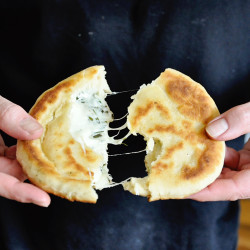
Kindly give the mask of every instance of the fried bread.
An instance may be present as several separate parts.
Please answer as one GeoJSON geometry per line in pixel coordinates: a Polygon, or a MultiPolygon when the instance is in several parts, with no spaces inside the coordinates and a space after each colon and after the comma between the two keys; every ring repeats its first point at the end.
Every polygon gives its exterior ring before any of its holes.
{"type": "Polygon", "coordinates": [[[17,158],[28,177],[33,183],[49,193],[71,200],[75,200],[84,202],[95,203],[98,196],[94,188],[100,189],[112,182],[112,177],[108,174],[107,163],[108,159],[107,150],[107,143],[112,139],[108,135],[108,125],[112,120],[112,113],[104,99],[107,94],[111,92],[105,78],[105,71],[103,66],[94,66],[80,72],[64,80],[42,94],[29,112],[43,126],[44,130],[42,137],[40,139],[29,141],[18,141],[17,146],[17,158]]]}
{"type": "Polygon", "coordinates": [[[208,137],[205,131],[206,124],[220,114],[214,102],[203,87],[189,77],[173,69],[166,69],[157,79],[150,84],[142,86],[138,92],[132,97],[133,101],[128,109],[129,114],[127,118],[128,128],[133,135],[142,134],[147,142],[148,153],[145,158],[145,163],[148,176],[141,178],[132,178],[123,184],[124,188],[134,194],[138,195],[147,196],[150,201],[162,199],[173,199],[184,198],[203,189],[215,180],[221,172],[223,165],[225,153],[225,143],[221,141],[215,141],[208,137]]]}

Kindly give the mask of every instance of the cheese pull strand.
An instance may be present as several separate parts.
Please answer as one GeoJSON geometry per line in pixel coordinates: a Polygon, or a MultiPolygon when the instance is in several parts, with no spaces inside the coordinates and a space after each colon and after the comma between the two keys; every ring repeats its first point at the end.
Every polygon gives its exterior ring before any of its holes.
{"type": "Polygon", "coordinates": [[[110,128],[109,126],[108,130],[121,130],[127,128],[127,123],[125,123],[125,124],[117,128],[110,128]]]}
{"type": "Polygon", "coordinates": [[[120,118],[115,119],[112,121],[116,121],[121,120],[128,116],[128,113],[125,114],[125,115],[120,118]]]}
{"type": "Polygon", "coordinates": [[[113,92],[107,95],[109,97],[110,96],[119,94],[129,92],[137,91],[140,89],[134,89],[132,90],[123,91],[117,92],[113,92]]]}
{"type": "Polygon", "coordinates": [[[123,138],[119,139],[115,139],[113,138],[117,136],[111,137],[110,136],[110,140],[107,142],[110,144],[117,145],[122,144],[123,141],[128,138],[131,134],[131,132],[128,132],[123,138]]]}
{"type": "MultiPolygon", "coordinates": [[[[115,182],[111,182],[102,186],[103,187],[97,188],[100,190],[107,188],[116,187],[114,186],[123,185],[126,183],[132,179],[130,178],[134,178],[132,177],[130,177],[122,181],[117,183],[115,182]]],[[[92,185],[95,186],[95,185],[96,184],[92,185]]]]}
{"type": "Polygon", "coordinates": [[[131,152],[126,153],[116,154],[108,155],[111,156],[117,156],[126,155],[135,154],[139,153],[146,152],[146,149],[143,150],[131,152]]]}

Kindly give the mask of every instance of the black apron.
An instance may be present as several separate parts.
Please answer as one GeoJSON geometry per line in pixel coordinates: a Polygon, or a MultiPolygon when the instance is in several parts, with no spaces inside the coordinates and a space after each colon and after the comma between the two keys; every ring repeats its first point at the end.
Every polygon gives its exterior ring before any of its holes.
{"type": "MultiPolygon", "coordinates": [[[[87,67],[94,65],[104,65],[107,71],[107,79],[112,91],[136,89],[143,83],[149,83],[159,75],[165,68],[170,67],[179,70],[204,85],[222,112],[236,105],[249,101],[249,74],[250,56],[249,45],[250,1],[104,1],[57,1],[47,0],[45,1],[10,1],[0,4],[0,26],[1,30],[0,49],[1,95],[29,110],[41,93],[61,80],[87,67]]],[[[172,200],[149,202],[145,198],[132,195],[120,186],[98,192],[99,198],[96,205],[69,201],[53,196],[51,205],[47,208],[41,208],[31,204],[23,204],[0,197],[0,249],[106,249],[136,249],[161,249],[178,250],[183,249],[206,250],[236,249],[238,222],[238,202],[206,202],[202,203],[190,200],[172,200]]],[[[132,176],[145,176],[144,154],[128,155],[109,159],[109,169],[116,182],[132,176]]],[[[126,109],[130,102],[131,93],[111,97],[107,100],[116,117],[120,117],[126,113],[126,109]]],[[[109,147],[111,153],[144,149],[146,142],[139,136],[129,140],[129,147],[109,147]]],[[[243,137],[228,143],[237,149],[243,146],[243,137]]],[[[5,136],[7,143],[11,144],[16,142],[5,136]]]]}

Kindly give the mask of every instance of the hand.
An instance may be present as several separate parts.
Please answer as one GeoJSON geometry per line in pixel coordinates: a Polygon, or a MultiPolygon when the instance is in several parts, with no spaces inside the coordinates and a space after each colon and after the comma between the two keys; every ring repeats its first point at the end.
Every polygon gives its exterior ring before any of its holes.
{"type": "MultiPolygon", "coordinates": [[[[202,201],[236,200],[241,199],[246,199],[250,198],[250,139],[245,145],[243,149],[239,151],[229,148],[226,149],[226,154],[224,163],[224,167],[220,176],[210,185],[201,191],[189,197],[191,199],[202,201]]],[[[209,123],[207,127],[207,133],[213,138],[217,140],[230,140],[239,137],[239,136],[250,132],[250,102],[245,104],[232,108],[209,123]]]]}
{"type": "MultiPolygon", "coordinates": [[[[46,207],[50,204],[50,198],[48,194],[34,185],[27,183],[23,183],[27,178],[23,172],[22,168],[19,164],[16,159],[16,146],[9,147],[5,146],[5,144],[0,134],[0,196],[10,199],[25,203],[34,203],[34,204],[46,207]]],[[[0,129],[9,135],[17,139],[25,140],[29,140],[36,139],[40,137],[42,133],[42,126],[19,106],[15,104],[0,96],[0,129]]]]}

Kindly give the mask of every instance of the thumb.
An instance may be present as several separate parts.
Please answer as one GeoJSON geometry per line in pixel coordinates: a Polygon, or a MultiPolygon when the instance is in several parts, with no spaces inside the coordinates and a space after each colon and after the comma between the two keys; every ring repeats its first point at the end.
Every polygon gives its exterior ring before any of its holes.
{"type": "Polygon", "coordinates": [[[226,141],[229,140],[234,139],[242,135],[250,132],[250,102],[247,103],[242,105],[240,105],[235,107],[227,111],[216,118],[207,125],[206,130],[208,134],[208,135],[217,140],[222,140],[226,141]]]}
{"type": "Polygon", "coordinates": [[[29,140],[36,139],[40,137],[42,133],[42,126],[24,110],[24,109],[17,105],[0,96],[0,129],[9,135],[17,139],[25,140],[29,140]]]}

